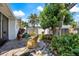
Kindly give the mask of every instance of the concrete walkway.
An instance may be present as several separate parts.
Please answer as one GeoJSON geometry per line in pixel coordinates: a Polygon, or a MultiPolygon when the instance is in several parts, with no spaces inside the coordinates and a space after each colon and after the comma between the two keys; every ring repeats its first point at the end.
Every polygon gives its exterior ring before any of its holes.
{"type": "Polygon", "coordinates": [[[9,41],[3,45],[0,49],[0,56],[13,56],[17,55],[18,56],[23,53],[27,51],[26,50],[25,47],[26,49],[25,45],[26,39],[25,39],[18,41],[19,40],[15,40],[9,41]]]}

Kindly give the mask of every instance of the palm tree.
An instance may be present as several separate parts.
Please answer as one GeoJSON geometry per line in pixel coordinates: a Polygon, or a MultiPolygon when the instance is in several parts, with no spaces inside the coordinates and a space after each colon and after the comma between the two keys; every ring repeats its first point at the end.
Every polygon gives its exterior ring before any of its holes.
{"type": "Polygon", "coordinates": [[[22,27],[26,27],[27,28],[28,27],[28,23],[24,21],[21,21],[22,25],[21,23],[22,27]]]}
{"type": "Polygon", "coordinates": [[[38,18],[36,14],[31,14],[29,17],[30,21],[29,19],[29,23],[33,26],[31,27],[35,27],[35,26],[38,22],[38,18]]]}
{"type": "Polygon", "coordinates": [[[29,19],[29,22],[31,25],[33,29],[34,32],[35,29],[35,25],[38,25],[38,21],[39,22],[37,14],[31,14],[29,17],[30,21],[29,19]]]}

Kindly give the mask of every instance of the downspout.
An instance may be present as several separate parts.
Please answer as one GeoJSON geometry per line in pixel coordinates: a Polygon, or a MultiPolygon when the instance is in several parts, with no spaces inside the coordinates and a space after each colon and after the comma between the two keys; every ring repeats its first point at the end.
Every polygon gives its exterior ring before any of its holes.
{"type": "Polygon", "coordinates": [[[2,13],[1,15],[1,39],[2,37],[2,13]]]}

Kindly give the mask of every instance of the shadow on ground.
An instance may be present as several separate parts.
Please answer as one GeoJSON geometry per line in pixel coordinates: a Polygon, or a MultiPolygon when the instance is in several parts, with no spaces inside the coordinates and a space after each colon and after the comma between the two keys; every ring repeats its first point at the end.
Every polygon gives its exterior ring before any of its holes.
{"type": "MultiPolygon", "coordinates": [[[[24,47],[25,47],[25,45],[26,39],[21,39],[23,40],[14,40],[6,42],[1,48],[0,46],[0,55],[1,55],[8,52],[12,50],[14,50],[24,47]]],[[[14,52],[15,51],[13,51],[13,52],[14,52]]]]}

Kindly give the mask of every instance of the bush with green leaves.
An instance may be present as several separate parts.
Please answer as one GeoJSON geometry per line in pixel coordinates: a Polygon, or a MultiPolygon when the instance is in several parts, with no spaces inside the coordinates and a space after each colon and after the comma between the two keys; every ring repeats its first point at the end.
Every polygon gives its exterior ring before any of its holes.
{"type": "Polygon", "coordinates": [[[54,36],[52,37],[51,46],[53,50],[53,52],[56,52],[58,54],[56,55],[67,56],[78,56],[79,54],[79,34],[64,34],[66,35],[58,36],[54,36]]]}
{"type": "Polygon", "coordinates": [[[45,35],[43,33],[39,35],[40,40],[45,40],[45,35]]]}

